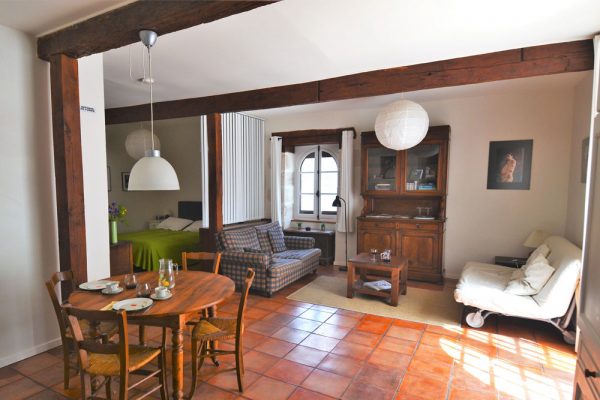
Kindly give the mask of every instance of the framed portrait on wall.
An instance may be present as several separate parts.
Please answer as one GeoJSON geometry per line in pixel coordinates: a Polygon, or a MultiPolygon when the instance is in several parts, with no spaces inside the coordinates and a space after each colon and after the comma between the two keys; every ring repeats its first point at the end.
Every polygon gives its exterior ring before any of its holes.
{"type": "Polygon", "coordinates": [[[128,191],[128,186],[129,182],[130,172],[123,172],[121,173],[122,183],[122,190],[124,191],[128,191]]]}
{"type": "Polygon", "coordinates": [[[511,141],[494,141],[490,142],[489,151],[488,166],[487,189],[529,190],[531,181],[532,152],[533,140],[515,140],[511,141]]]}

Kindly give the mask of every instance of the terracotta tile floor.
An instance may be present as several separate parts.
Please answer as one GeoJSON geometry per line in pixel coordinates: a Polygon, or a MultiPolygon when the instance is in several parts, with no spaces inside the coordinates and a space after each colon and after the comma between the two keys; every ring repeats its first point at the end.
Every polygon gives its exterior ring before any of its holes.
{"type": "MultiPolygon", "coordinates": [[[[386,318],[289,300],[287,296],[313,279],[312,274],[269,299],[256,295],[250,295],[247,313],[245,340],[245,390],[243,394],[238,393],[234,371],[216,373],[233,367],[233,357],[222,357],[219,369],[207,360],[202,369],[199,384],[194,399],[252,399],[261,400],[292,399],[436,399],[571,399],[575,360],[573,349],[561,341],[561,335],[547,324],[504,317],[490,317],[483,328],[478,330],[461,327],[442,327],[386,318]]],[[[0,369],[0,399],[55,399],[78,398],[78,377],[71,378],[72,389],[66,394],[62,388],[62,363],[60,347],[0,369]]],[[[234,315],[239,298],[238,293],[219,307],[219,315],[234,315]]],[[[191,371],[187,353],[185,392],[189,389],[191,371]]],[[[319,274],[342,274],[329,267],[322,267],[319,274]]],[[[149,330],[149,338],[155,341],[159,339],[160,330],[149,330]]],[[[439,286],[411,283],[408,288],[417,286],[439,290],[439,286]]],[[[221,343],[221,348],[230,347],[231,343],[221,343]]],[[[189,352],[189,338],[184,349],[189,352]]]]}

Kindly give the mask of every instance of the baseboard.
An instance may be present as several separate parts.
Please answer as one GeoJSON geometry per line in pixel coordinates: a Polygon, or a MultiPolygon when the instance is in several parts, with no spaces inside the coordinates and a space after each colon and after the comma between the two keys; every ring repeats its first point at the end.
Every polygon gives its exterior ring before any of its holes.
{"type": "Polygon", "coordinates": [[[33,356],[61,345],[61,341],[60,337],[49,341],[30,348],[26,350],[4,357],[0,359],[0,368],[14,363],[33,356]]]}

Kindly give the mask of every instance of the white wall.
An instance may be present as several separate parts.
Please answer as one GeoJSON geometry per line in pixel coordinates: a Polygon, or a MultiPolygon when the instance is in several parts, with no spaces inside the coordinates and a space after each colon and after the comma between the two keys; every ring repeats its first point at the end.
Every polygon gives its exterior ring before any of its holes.
{"type": "Polygon", "coordinates": [[[98,54],[78,59],[80,105],[93,108],[94,112],[84,110],[80,112],[81,128],[82,161],[84,181],[84,190],[87,260],[87,274],[88,280],[100,279],[110,276],[110,260],[109,247],[107,179],[106,158],[106,140],[104,108],[103,55],[98,54]]]}
{"type": "MultiPolygon", "coordinates": [[[[520,245],[533,229],[540,228],[561,235],[565,233],[570,162],[573,89],[548,88],[550,89],[510,94],[458,98],[421,102],[429,114],[431,125],[451,125],[449,164],[449,182],[444,264],[446,277],[457,278],[467,260],[491,262],[495,255],[525,256],[528,249],[520,245]],[[531,190],[486,190],[489,141],[534,139],[531,190]]],[[[266,118],[266,133],[303,129],[355,127],[358,132],[373,130],[374,121],[379,109],[356,108],[340,111],[281,114],[266,118]]],[[[360,188],[360,139],[355,142],[355,188],[360,188]]],[[[338,232],[336,239],[336,260],[343,260],[344,236],[338,232]]],[[[356,254],[356,235],[352,232],[349,236],[349,255],[356,254]]],[[[362,206],[362,200],[358,196],[353,203],[359,211],[362,206]]]]}
{"type": "Polygon", "coordinates": [[[154,126],[155,133],[159,138],[161,146],[161,156],[171,163],[177,173],[181,190],[177,191],[135,191],[127,192],[122,190],[121,179],[121,172],[130,172],[136,161],[125,152],[125,141],[128,134],[140,127],[139,123],[108,125],[106,129],[106,139],[107,161],[111,171],[111,183],[112,189],[108,194],[109,201],[114,201],[127,207],[128,211],[127,222],[119,225],[119,232],[128,232],[148,229],[148,221],[153,220],[155,216],[169,214],[177,217],[177,207],[178,201],[201,201],[201,182],[200,117],[195,117],[155,121],[154,126]]]}
{"type": "Polygon", "coordinates": [[[58,246],[51,132],[49,80],[49,64],[36,58],[36,42],[34,38],[12,29],[0,25],[0,104],[0,156],[4,168],[1,175],[0,216],[1,221],[0,252],[2,256],[2,289],[0,293],[0,367],[30,356],[60,344],[58,326],[44,283],[58,268],[58,246]]]}
{"type": "Polygon", "coordinates": [[[585,138],[589,137],[590,123],[590,114],[592,94],[592,72],[589,72],[585,78],[577,85],[574,91],[573,118],[573,133],[571,145],[571,157],[568,208],[566,231],[566,237],[574,243],[581,247],[583,238],[583,226],[585,195],[585,184],[581,180],[582,147],[582,143],[585,138]]]}

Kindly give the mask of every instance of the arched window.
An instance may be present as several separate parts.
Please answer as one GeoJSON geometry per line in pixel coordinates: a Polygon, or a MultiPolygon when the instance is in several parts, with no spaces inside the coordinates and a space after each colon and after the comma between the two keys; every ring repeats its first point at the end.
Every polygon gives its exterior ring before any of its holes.
{"type": "Polygon", "coordinates": [[[337,212],[337,208],[332,206],[333,201],[338,193],[338,163],[337,159],[338,155],[335,146],[304,146],[296,148],[296,154],[300,155],[297,162],[296,197],[296,218],[299,219],[333,220],[337,212]]]}

